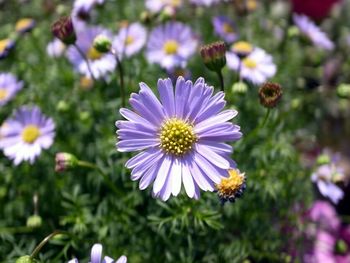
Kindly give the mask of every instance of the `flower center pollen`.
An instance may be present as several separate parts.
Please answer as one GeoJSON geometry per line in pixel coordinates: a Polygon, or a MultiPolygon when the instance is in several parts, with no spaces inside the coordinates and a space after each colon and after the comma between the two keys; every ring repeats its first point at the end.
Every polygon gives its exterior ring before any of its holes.
{"type": "Polygon", "coordinates": [[[125,45],[127,46],[133,44],[135,40],[133,36],[127,36],[127,38],[125,40],[125,45]]]}
{"type": "Polygon", "coordinates": [[[162,149],[166,152],[177,156],[181,156],[185,154],[192,149],[192,144],[198,140],[193,130],[193,126],[186,122],[182,120],[175,118],[171,118],[164,122],[160,130],[160,139],[161,143],[160,145],[162,149]]]}
{"type": "Polygon", "coordinates": [[[170,40],[166,41],[163,47],[164,52],[169,55],[171,55],[177,53],[178,49],[179,45],[178,47],[178,42],[174,40],[170,40]]]}
{"type": "Polygon", "coordinates": [[[252,69],[255,69],[257,66],[256,60],[255,62],[254,60],[249,58],[244,58],[246,59],[243,59],[242,63],[243,63],[245,67],[252,69]]]}
{"type": "Polygon", "coordinates": [[[253,46],[249,43],[245,41],[239,41],[232,45],[232,48],[233,52],[238,53],[244,53],[248,54],[252,52],[253,50],[253,46]]]}
{"type": "Polygon", "coordinates": [[[7,98],[8,94],[7,90],[5,89],[1,89],[0,87],[0,101],[5,100],[7,98]]]}
{"type": "Polygon", "coordinates": [[[27,18],[23,18],[25,19],[21,19],[16,23],[15,28],[15,29],[17,32],[28,29],[32,27],[34,23],[34,20],[27,18]]]}
{"type": "Polygon", "coordinates": [[[223,31],[226,33],[233,33],[234,31],[232,27],[229,23],[224,23],[223,26],[223,31]]]}
{"type": "Polygon", "coordinates": [[[2,39],[4,40],[0,40],[0,53],[3,53],[8,47],[10,43],[10,40],[8,39],[2,39]]]}
{"type": "Polygon", "coordinates": [[[88,59],[92,60],[96,60],[101,58],[104,55],[101,53],[93,47],[91,47],[88,51],[86,55],[87,55],[88,59]]]}
{"type": "Polygon", "coordinates": [[[30,143],[32,143],[40,136],[40,132],[39,128],[35,125],[29,125],[25,127],[22,132],[22,138],[24,142],[32,144],[30,143]]]}

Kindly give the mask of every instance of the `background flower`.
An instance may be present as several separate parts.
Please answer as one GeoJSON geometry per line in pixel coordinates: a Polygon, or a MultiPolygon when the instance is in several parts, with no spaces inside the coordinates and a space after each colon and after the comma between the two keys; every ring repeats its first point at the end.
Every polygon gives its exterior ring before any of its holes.
{"type": "Polygon", "coordinates": [[[23,85],[23,81],[18,81],[16,77],[10,73],[0,73],[0,106],[4,105],[15,96],[18,91],[22,89],[23,85]]]}
{"type": "Polygon", "coordinates": [[[47,149],[52,145],[55,133],[55,125],[52,119],[43,115],[38,107],[30,108],[26,106],[23,106],[15,112],[13,117],[9,118],[2,124],[0,132],[0,149],[2,149],[7,157],[13,160],[15,165],[19,164],[23,161],[28,161],[32,164],[37,157],[41,154],[42,149],[47,149]]]}

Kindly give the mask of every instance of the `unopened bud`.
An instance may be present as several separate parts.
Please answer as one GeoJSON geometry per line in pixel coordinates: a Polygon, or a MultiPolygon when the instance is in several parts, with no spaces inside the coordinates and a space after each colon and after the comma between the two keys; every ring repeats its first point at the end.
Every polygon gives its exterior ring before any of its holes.
{"type": "Polygon", "coordinates": [[[262,85],[259,90],[260,103],[265,107],[268,108],[274,108],[277,104],[280,99],[281,99],[282,95],[282,89],[280,85],[276,83],[269,83],[269,82],[262,85]]]}
{"type": "Polygon", "coordinates": [[[342,98],[350,98],[350,84],[342,84],[337,87],[337,95],[342,98]]]}
{"type": "Polygon", "coordinates": [[[331,162],[330,156],[327,154],[322,154],[318,156],[316,161],[317,165],[321,165],[328,164],[331,162]]]}
{"type": "Polygon", "coordinates": [[[55,162],[56,160],[55,171],[58,172],[62,172],[75,167],[78,165],[78,159],[73,155],[69,153],[64,153],[61,152],[56,154],[55,162]]]}
{"type": "Polygon", "coordinates": [[[224,42],[220,41],[207,45],[203,46],[200,51],[200,53],[207,68],[211,70],[216,72],[221,71],[221,70],[226,64],[226,58],[225,54],[226,52],[226,48],[224,42]]]}
{"type": "Polygon", "coordinates": [[[17,263],[37,263],[37,261],[29,256],[30,255],[25,255],[27,256],[23,256],[17,259],[16,262],[17,263]]]}
{"type": "Polygon", "coordinates": [[[239,81],[241,82],[237,82],[232,85],[232,92],[234,93],[238,93],[243,94],[247,92],[248,88],[247,84],[245,82],[239,81]]]}
{"type": "Polygon", "coordinates": [[[102,53],[106,53],[110,51],[112,45],[111,41],[107,36],[103,35],[100,35],[96,36],[93,42],[93,46],[98,52],[102,53]]]}
{"type": "Polygon", "coordinates": [[[29,217],[28,218],[26,223],[27,227],[33,228],[37,228],[41,226],[42,224],[42,218],[38,215],[33,215],[29,217]]]}
{"type": "Polygon", "coordinates": [[[66,17],[62,17],[52,25],[51,30],[54,36],[62,41],[64,44],[69,45],[74,44],[76,41],[76,36],[74,28],[73,22],[70,16],[66,17]]]}

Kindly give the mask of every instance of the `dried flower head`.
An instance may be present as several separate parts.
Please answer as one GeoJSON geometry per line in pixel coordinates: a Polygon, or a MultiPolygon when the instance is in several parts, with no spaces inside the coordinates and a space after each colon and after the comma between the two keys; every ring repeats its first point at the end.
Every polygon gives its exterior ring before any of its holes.
{"type": "Polygon", "coordinates": [[[219,198],[223,204],[228,201],[233,202],[238,198],[242,196],[244,191],[246,187],[246,178],[244,173],[239,173],[241,172],[237,169],[230,169],[229,171],[228,169],[229,177],[227,178],[223,178],[220,183],[216,185],[217,191],[219,198]]]}
{"type": "Polygon", "coordinates": [[[280,85],[276,83],[273,83],[267,82],[260,87],[259,92],[260,102],[264,107],[269,108],[274,108],[277,104],[280,99],[281,99],[282,95],[282,89],[280,85]]]}

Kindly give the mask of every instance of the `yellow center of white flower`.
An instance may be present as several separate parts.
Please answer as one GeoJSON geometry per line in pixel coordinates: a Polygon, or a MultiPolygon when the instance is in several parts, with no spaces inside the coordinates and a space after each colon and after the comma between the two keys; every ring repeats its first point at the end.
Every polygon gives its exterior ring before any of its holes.
{"type": "Polygon", "coordinates": [[[181,0],[172,0],[170,1],[172,6],[177,7],[181,5],[181,0]]]}
{"type": "Polygon", "coordinates": [[[41,134],[39,128],[35,125],[27,125],[23,130],[21,135],[24,142],[32,144],[40,135],[41,134]]]}
{"type": "Polygon", "coordinates": [[[242,60],[243,65],[248,68],[251,69],[255,69],[257,66],[257,62],[254,60],[250,58],[246,58],[242,60]]]}
{"type": "Polygon", "coordinates": [[[1,89],[0,87],[0,101],[5,100],[6,99],[8,95],[8,91],[5,89],[1,89]]]}
{"type": "Polygon", "coordinates": [[[80,87],[84,89],[85,90],[90,89],[93,85],[94,84],[92,79],[88,77],[84,76],[80,78],[80,87]]]}
{"type": "Polygon", "coordinates": [[[129,35],[129,37],[128,35],[126,39],[125,40],[125,44],[126,46],[130,45],[134,43],[135,39],[134,37],[129,35]]]}
{"type": "Polygon", "coordinates": [[[10,40],[8,39],[2,39],[4,40],[0,40],[0,54],[3,53],[8,46],[10,42],[10,40]]]}
{"type": "Polygon", "coordinates": [[[223,26],[223,31],[226,33],[233,33],[234,31],[232,26],[228,23],[224,23],[223,26]]]}
{"type": "Polygon", "coordinates": [[[177,41],[173,40],[170,40],[166,41],[163,47],[164,52],[169,55],[171,55],[177,53],[179,46],[177,41]]]}
{"type": "Polygon", "coordinates": [[[232,45],[232,51],[236,53],[244,53],[248,54],[252,52],[253,50],[253,46],[249,43],[245,41],[238,41],[232,45]]]}
{"type": "Polygon", "coordinates": [[[27,18],[23,18],[25,19],[21,19],[16,23],[15,28],[15,29],[18,33],[18,31],[22,31],[27,29],[31,27],[34,21],[32,20],[34,19],[27,18]]]}
{"type": "Polygon", "coordinates": [[[192,144],[198,140],[196,136],[192,125],[180,119],[172,118],[165,121],[162,126],[160,130],[160,141],[161,141],[160,145],[162,149],[166,152],[177,156],[181,156],[185,154],[192,149],[192,144]]]}
{"type": "Polygon", "coordinates": [[[226,197],[232,196],[236,194],[239,189],[241,188],[243,184],[245,179],[245,175],[239,172],[239,171],[235,169],[231,169],[227,172],[229,172],[229,177],[227,178],[223,178],[220,183],[216,185],[219,195],[226,197]]]}
{"type": "Polygon", "coordinates": [[[249,11],[253,11],[257,9],[257,1],[255,0],[247,0],[246,6],[249,11]]]}
{"type": "Polygon", "coordinates": [[[96,60],[100,59],[103,55],[103,53],[102,53],[97,50],[92,46],[88,51],[86,55],[88,59],[92,60],[96,60]]]}

